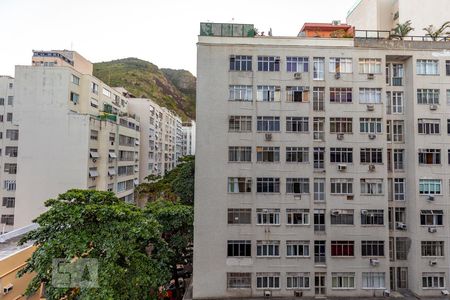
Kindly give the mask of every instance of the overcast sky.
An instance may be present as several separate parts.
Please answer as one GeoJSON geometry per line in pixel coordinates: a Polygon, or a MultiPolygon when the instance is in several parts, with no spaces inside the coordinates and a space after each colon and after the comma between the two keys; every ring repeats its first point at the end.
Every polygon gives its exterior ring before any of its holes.
{"type": "Polygon", "coordinates": [[[330,22],[335,19],[344,21],[348,11],[357,0],[167,0],[0,0],[0,30],[1,34],[0,53],[0,75],[14,75],[14,65],[31,64],[31,50],[70,49],[77,51],[92,62],[97,62],[128,57],[135,57],[149,61],[161,67],[180,69],[186,69],[195,74],[196,64],[196,43],[199,30],[199,23],[204,21],[223,22],[252,23],[261,31],[273,30],[273,35],[281,35],[296,36],[304,22],[330,22]]]}

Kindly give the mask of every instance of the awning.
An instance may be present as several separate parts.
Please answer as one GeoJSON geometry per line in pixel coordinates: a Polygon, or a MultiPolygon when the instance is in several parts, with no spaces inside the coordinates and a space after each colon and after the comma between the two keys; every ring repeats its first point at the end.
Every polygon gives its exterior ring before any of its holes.
{"type": "Polygon", "coordinates": [[[117,156],[115,152],[109,152],[109,157],[112,158],[117,158],[117,156]]]}
{"type": "Polygon", "coordinates": [[[108,169],[108,174],[109,176],[113,176],[116,175],[116,172],[114,168],[110,169],[108,169]]]}
{"type": "Polygon", "coordinates": [[[139,168],[137,167],[134,168],[135,172],[139,172],[139,168]]]}
{"type": "Polygon", "coordinates": [[[99,158],[100,156],[98,152],[96,151],[90,151],[90,157],[93,158],[99,158]]]}
{"type": "Polygon", "coordinates": [[[98,177],[98,173],[97,170],[90,170],[89,173],[89,177],[98,177]]]}

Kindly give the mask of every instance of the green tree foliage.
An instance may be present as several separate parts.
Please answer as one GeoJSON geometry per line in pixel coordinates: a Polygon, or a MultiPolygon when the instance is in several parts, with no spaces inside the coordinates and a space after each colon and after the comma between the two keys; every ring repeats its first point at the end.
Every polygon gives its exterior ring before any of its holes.
{"type": "Polygon", "coordinates": [[[20,242],[33,241],[38,247],[19,274],[21,276],[26,273],[35,272],[36,275],[28,287],[27,294],[31,294],[39,288],[40,283],[45,283],[47,299],[151,299],[151,290],[156,291],[160,285],[166,283],[170,276],[168,268],[167,245],[161,237],[161,231],[168,225],[161,226],[156,218],[135,206],[119,200],[113,193],[87,190],[70,190],[54,199],[46,200],[46,206],[50,209],[35,220],[39,225],[38,229],[26,234],[20,242]],[[68,263],[75,262],[81,258],[98,259],[98,288],[84,288],[72,287],[62,288],[52,286],[53,259],[63,259],[68,263]],[[153,249],[150,254],[149,249],[153,249]]]}
{"type": "Polygon", "coordinates": [[[141,183],[136,189],[139,198],[144,199],[144,202],[151,202],[162,198],[166,200],[175,201],[179,200],[184,204],[192,205],[194,196],[194,184],[195,158],[192,156],[188,156],[183,158],[180,164],[175,168],[167,173],[164,177],[160,178],[152,176],[147,177],[148,182],[141,183]]]}
{"type": "Polygon", "coordinates": [[[412,20],[409,20],[403,23],[398,23],[395,28],[392,29],[392,32],[391,37],[395,37],[401,39],[401,40],[409,34],[409,32],[415,29],[411,27],[412,22],[410,21],[412,20]]]}

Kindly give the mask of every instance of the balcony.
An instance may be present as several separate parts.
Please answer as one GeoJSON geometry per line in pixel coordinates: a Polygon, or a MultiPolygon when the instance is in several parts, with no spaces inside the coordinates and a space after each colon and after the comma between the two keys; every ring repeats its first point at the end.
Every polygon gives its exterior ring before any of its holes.
{"type": "Polygon", "coordinates": [[[392,77],[392,86],[403,86],[402,81],[403,78],[399,77],[392,77]]]}

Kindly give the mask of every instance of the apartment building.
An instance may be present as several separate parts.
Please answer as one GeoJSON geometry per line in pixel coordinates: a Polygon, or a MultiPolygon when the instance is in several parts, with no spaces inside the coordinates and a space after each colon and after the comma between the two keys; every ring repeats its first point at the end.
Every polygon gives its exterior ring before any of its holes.
{"type": "MultiPolygon", "coordinates": [[[[10,225],[18,228],[30,224],[33,219],[45,211],[44,201],[72,188],[106,190],[115,192],[118,196],[126,201],[133,202],[134,187],[139,183],[139,119],[127,111],[128,100],[115,90],[92,76],[92,64],[76,52],[65,50],[61,51],[33,51],[32,66],[16,66],[14,85],[14,109],[13,124],[19,124],[21,135],[17,142],[17,129],[12,133],[5,129],[4,153],[9,152],[8,157],[2,156],[2,173],[3,197],[15,199],[14,216],[10,225]],[[17,172],[14,178],[8,175],[17,172]],[[10,160],[17,160],[16,165],[10,160]],[[15,196],[10,191],[15,189],[15,196]]],[[[6,114],[5,121],[10,117],[6,114]]]]}
{"type": "Polygon", "coordinates": [[[195,151],[196,131],[196,124],[194,120],[189,121],[191,122],[184,122],[182,125],[182,154],[183,156],[190,155],[195,155],[195,151]]]}
{"type": "MultiPolygon", "coordinates": [[[[292,37],[254,36],[253,25],[202,23],[198,40],[197,67],[197,125],[198,131],[195,190],[194,263],[193,297],[197,299],[235,297],[379,297],[407,290],[421,297],[447,295],[450,282],[449,238],[450,154],[450,69],[449,42],[413,41],[396,41],[385,39],[292,37]]],[[[356,29],[355,36],[367,36],[356,29]]]]}
{"type": "Polygon", "coordinates": [[[9,231],[13,228],[14,222],[15,199],[16,177],[17,170],[18,138],[18,127],[13,113],[14,101],[14,78],[7,76],[0,76],[0,162],[0,183],[1,181],[0,192],[1,203],[0,210],[0,233],[9,231]]]}

